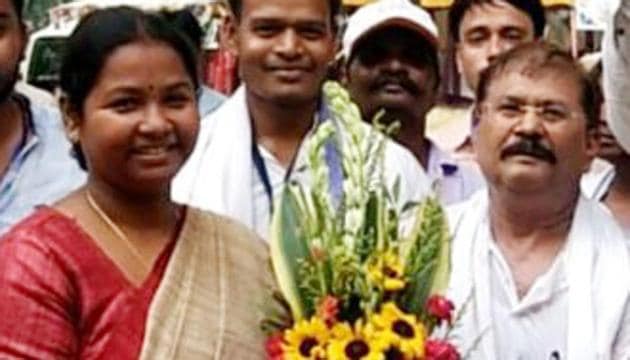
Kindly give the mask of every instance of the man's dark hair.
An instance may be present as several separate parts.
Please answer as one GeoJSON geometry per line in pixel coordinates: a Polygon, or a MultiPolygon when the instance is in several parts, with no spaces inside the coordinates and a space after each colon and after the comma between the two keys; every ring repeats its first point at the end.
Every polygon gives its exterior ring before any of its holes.
{"type": "Polygon", "coordinates": [[[204,36],[204,32],[197,19],[192,13],[192,12],[186,9],[174,11],[165,11],[161,12],[162,16],[179,31],[189,39],[197,50],[201,50],[204,36]]]}
{"type": "MultiPolygon", "coordinates": [[[[534,34],[536,38],[542,37],[546,25],[545,12],[544,8],[540,0],[501,0],[517,9],[527,14],[530,18],[534,27],[534,34]]],[[[499,0],[455,0],[451,6],[448,14],[449,26],[449,32],[451,37],[456,43],[460,41],[459,34],[459,30],[461,22],[465,15],[472,7],[487,4],[492,4],[497,2],[499,0]]]]}
{"type": "MultiPolygon", "coordinates": [[[[331,19],[330,19],[333,30],[335,33],[339,27],[338,21],[338,17],[343,13],[342,0],[328,0],[330,12],[331,19]]],[[[228,3],[233,14],[239,20],[242,13],[242,6],[244,0],[228,0],[228,3]]]]}
{"type": "Polygon", "coordinates": [[[487,96],[489,87],[494,80],[508,72],[516,72],[525,76],[535,76],[551,71],[568,76],[574,77],[579,84],[581,92],[580,102],[586,118],[586,124],[588,129],[596,128],[598,121],[603,98],[599,86],[577,61],[568,53],[548,44],[541,42],[533,42],[518,46],[500,55],[490,63],[488,67],[482,71],[476,93],[477,105],[482,104],[487,96]]]}

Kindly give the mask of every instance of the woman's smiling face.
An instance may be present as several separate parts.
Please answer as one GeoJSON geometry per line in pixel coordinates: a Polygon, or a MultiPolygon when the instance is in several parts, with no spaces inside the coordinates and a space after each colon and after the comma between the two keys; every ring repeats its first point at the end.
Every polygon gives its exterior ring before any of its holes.
{"type": "Polygon", "coordinates": [[[187,71],[183,61],[176,51],[163,42],[142,39],[118,47],[107,58],[94,85],[87,96],[81,112],[75,122],[81,145],[92,179],[98,179],[116,187],[138,193],[149,193],[167,191],[171,181],[194,147],[199,124],[194,81],[187,71]]]}

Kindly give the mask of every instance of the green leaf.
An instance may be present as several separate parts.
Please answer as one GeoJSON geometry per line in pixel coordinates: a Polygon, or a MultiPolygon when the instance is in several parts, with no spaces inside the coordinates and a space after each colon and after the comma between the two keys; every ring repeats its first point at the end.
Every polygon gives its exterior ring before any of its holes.
{"type": "Polygon", "coordinates": [[[429,261],[420,269],[411,275],[409,279],[401,300],[401,304],[402,310],[408,313],[419,315],[424,311],[425,304],[431,289],[431,283],[430,278],[435,266],[434,261],[429,261]]]}
{"type": "Polygon", "coordinates": [[[364,227],[362,235],[358,240],[356,249],[360,262],[364,262],[376,249],[377,221],[378,212],[377,208],[379,204],[377,200],[377,194],[372,191],[369,195],[365,210],[364,217],[365,215],[364,227]]]}
{"type": "Polygon", "coordinates": [[[440,229],[438,233],[440,237],[439,239],[441,246],[440,245],[439,256],[436,258],[437,262],[435,272],[432,283],[431,293],[444,293],[448,285],[451,271],[450,255],[451,243],[451,237],[449,233],[447,220],[443,209],[437,204],[436,211],[440,213],[434,219],[438,222],[437,226],[440,229]]]}
{"type": "Polygon", "coordinates": [[[405,255],[406,260],[405,273],[409,276],[407,287],[403,296],[402,304],[405,310],[419,315],[424,309],[426,301],[430,294],[443,291],[448,284],[450,269],[450,237],[444,212],[437,199],[427,198],[418,210],[416,223],[410,235],[411,246],[405,255]]]}
{"type": "Polygon", "coordinates": [[[272,263],[280,290],[290,306],[295,322],[310,316],[314,310],[314,306],[300,286],[299,275],[302,262],[310,257],[309,247],[302,231],[299,207],[294,191],[293,193],[288,185],[284,190],[273,217],[271,230],[270,245],[272,263]]]}

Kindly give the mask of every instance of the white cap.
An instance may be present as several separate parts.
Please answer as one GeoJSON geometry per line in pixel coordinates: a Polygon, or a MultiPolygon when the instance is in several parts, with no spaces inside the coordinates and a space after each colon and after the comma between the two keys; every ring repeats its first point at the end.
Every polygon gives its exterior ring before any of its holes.
{"type": "Polygon", "coordinates": [[[418,5],[412,4],[410,0],[378,0],[361,7],[348,19],[346,29],[343,36],[343,44],[342,52],[346,59],[348,59],[357,41],[369,33],[377,29],[387,26],[394,25],[406,27],[417,32],[437,47],[438,41],[438,29],[430,14],[423,9],[418,5]]]}

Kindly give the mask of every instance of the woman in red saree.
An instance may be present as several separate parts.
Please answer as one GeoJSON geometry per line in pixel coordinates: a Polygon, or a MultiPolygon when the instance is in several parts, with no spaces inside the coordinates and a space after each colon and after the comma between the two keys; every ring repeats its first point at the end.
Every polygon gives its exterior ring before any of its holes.
{"type": "Polygon", "coordinates": [[[170,201],[170,182],[192,150],[197,135],[199,119],[196,109],[197,72],[196,55],[186,40],[159,17],[125,7],[96,11],[84,19],[69,40],[61,71],[62,104],[68,133],[89,174],[87,184],[52,207],[42,207],[13,228],[0,242],[0,358],[69,359],[263,359],[263,335],[258,331],[263,309],[262,302],[271,284],[265,245],[246,229],[227,219],[176,204],[170,201]]]}

